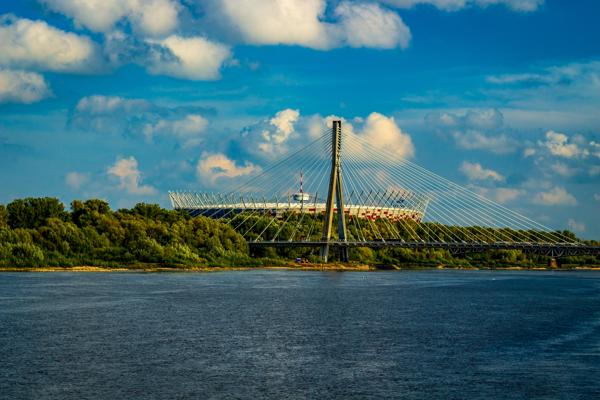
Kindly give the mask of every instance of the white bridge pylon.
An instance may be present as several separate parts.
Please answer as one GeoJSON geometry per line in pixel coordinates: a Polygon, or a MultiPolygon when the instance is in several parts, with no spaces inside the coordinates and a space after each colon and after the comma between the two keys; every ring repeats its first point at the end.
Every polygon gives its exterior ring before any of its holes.
{"type": "Polygon", "coordinates": [[[501,248],[535,245],[551,246],[560,244],[572,248],[583,245],[573,236],[551,229],[476,193],[452,182],[349,131],[344,130],[340,120],[333,120],[332,126],[304,146],[268,167],[235,189],[222,193],[176,191],[168,192],[174,208],[187,211],[194,216],[201,215],[217,219],[229,224],[246,238],[250,244],[300,246],[304,243],[321,247],[321,259],[327,261],[330,244],[340,249],[340,259],[347,260],[347,242],[357,246],[376,243],[378,248],[387,243],[414,248],[413,244],[429,243],[471,245],[494,245],[501,248]]]}

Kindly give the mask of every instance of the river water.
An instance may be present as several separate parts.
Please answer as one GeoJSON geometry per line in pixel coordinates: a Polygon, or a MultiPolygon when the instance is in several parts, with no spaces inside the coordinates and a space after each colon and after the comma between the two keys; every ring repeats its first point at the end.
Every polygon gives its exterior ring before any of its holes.
{"type": "Polygon", "coordinates": [[[330,399],[402,398],[407,399],[600,399],[600,272],[530,272],[452,271],[349,273],[256,270],[208,273],[0,273],[0,399],[330,399]]]}

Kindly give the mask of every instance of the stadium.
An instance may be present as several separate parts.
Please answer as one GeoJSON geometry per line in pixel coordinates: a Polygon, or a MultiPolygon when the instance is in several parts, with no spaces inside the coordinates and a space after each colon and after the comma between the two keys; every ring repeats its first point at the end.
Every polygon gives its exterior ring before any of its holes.
{"type": "MultiPolygon", "coordinates": [[[[259,195],[243,194],[225,194],[185,191],[169,191],[169,196],[173,209],[182,210],[193,216],[201,215],[213,218],[221,218],[235,215],[244,212],[268,215],[279,218],[288,213],[305,213],[315,215],[324,214],[326,210],[326,203],[324,199],[301,192],[287,194],[276,198],[266,198],[259,195]]],[[[352,192],[347,197],[347,202],[344,206],[344,213],[351,219],[356,218],[373,220],[380,219],[386,219],[391,221],[412,220],[419,223],[423,219],[428,203],[428,199],[406,191],[400,190],[376,193],[363,193],[354,197],[362,199],[358,202],[352,203],[352,192]]],[[[337,207],[333,210],[337,213],[337,207]]]]}

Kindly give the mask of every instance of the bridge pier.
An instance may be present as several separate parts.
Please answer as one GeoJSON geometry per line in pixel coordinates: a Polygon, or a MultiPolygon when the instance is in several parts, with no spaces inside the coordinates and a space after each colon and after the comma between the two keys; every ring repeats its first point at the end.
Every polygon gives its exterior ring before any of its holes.
{"type": "MultiPolygon", "coordinates": [[[[338,240],[342,242],[347,242],[345,215],[344,217],[344,208],[343,189],[340,158],[341,160],[341,120],[334,120],[332,123],[332,133],[331,168],[325,214],[322,235],[322,240],[323,244],[320,249],[320,257],[322,262],[326,263],[328,260],[331,236],[334,211],[334,201],[337,208],[337,218],[338,240]]],[[[345,246],[339,246],[340,261],[344,262],[348,262],[348,248],[345,246]]]]}

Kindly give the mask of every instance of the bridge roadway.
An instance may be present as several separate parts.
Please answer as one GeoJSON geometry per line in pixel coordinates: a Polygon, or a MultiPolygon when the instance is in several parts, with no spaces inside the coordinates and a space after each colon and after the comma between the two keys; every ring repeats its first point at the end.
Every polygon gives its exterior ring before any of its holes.
{"type": "Polygon", "coordinates": [[[331,241],[327,242],[323,241],[248,241],[250,248],[273,247],[320,247],[327,244],[332,248],[347,248],[358,247],[381,248],[391,247],[413,249],[444,249],[448,250],[453,254],[462,254],[483,252],[489,250],[519,250],[525,253],[554,257],[559,257],[585,255],[600,255],[600,246],[593,246],[584,244],[570,243],[540,243],[518,242],[499,242],[489,243],[483,242],[479,243],[471,242],[424,242],[389,240],[378,240],[374,241],[331,241]]]}

